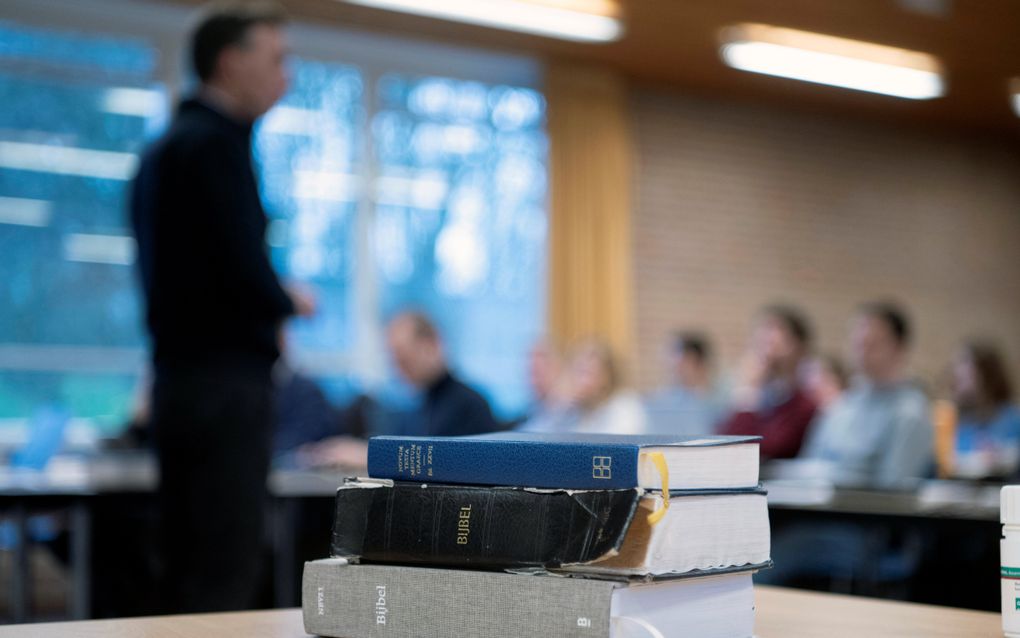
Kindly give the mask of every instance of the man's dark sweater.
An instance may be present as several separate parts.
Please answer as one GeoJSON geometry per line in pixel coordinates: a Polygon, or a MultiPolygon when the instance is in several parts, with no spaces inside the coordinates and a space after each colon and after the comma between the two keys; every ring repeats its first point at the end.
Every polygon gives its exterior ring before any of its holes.
{"type": "Polygon", "coordinates": [[[427,389],[420,414],[419,431],[410,433],[416,435],[449,436],[485,433],[497,430],[498,426],[485,399],[477,392],[453,377],[448,371],[427,389]]]}
{"type": "Polygon", "coordinates": [[[751,435],[764,437],[759,446],[762,459],[783,459],[797,457],[816,412],[816,405],[801,388],[796,388],[784,400],[776,405],[761,408],[756,411],[741,411],[734,414],[721,426],[719,432],[728,435],[751,435]]]}
{"type": "Polygon", "coordinates": [[[243,368],[267,374],[278,355],[277,331],[281,321],[295,311],[292,302],[280,284],[270,264],[264,240],[267,223],[252,168],[251,126],[239,123],[200,100],[184,100],[168,132],[145,154],[132,192],[131,217],[138,243],[142,281],[147,302],[147,324],[151,335],[156,369],[189,371],[214,367],[243,368]]]}

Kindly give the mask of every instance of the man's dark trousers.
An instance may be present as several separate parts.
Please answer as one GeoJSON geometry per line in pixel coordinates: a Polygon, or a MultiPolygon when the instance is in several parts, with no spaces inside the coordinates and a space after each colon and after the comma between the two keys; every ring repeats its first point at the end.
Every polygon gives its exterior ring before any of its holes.
{"type": "Polygon", "coordinates": [[[153,390],[153,419],[161,476],[160,491],[164,569],[163,603],[167,610],[177,613],[250,609],[255,603],[263,571],[266,487],[272,431],[272,386],[267,373],[225,368],[206,370],[157,374],[153,390]]]}

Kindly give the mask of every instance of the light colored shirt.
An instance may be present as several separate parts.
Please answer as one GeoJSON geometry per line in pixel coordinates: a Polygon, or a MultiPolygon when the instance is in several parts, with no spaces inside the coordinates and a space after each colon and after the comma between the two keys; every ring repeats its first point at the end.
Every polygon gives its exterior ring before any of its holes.
{"type": "Polygon", "coordinates": [[[824,463],[830,470],[829,478],[839,484],[879,487],[895,487],[926,475],[932,463],[934,435],[928,397],[910,381],[883,386],[864,382],[849,390],[813,425],[803,457],[824,463]]]}
{"type": "Polygon", "coordinates": [[[635,393],[628,391],[619,391],[595,409],[586,412],[574,407],[540,415],[522,425],[518,430],[528,432],[569,432],[611,434],[645,434],[647,426],[647,419],[644,407],[640,399],[635,393]]]}

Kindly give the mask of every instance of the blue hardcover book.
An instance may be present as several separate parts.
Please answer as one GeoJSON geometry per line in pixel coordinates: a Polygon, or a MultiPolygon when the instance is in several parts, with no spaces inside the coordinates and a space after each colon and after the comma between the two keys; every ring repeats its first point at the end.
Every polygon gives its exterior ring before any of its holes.
{"type": "Polygon", "coordinates": [[[688,437],[571,434],[499,433],[460,437],[425,437],[379,436],[369,439],[368,472],[371,477],[410,481],[573,489],[626,489],[631,488],[687,490],[755,488],[759,479],[759,437],[736,437],[730,436],[688,437]]]}

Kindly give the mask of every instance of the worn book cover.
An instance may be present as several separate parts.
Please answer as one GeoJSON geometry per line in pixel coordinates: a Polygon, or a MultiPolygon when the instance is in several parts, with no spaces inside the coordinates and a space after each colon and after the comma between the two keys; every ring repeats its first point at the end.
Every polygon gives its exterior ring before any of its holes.
{"type": "Polygon", "coordinates": [[[769,525],[764,490],[673,492],[668,510],[661,493],[642,490],[558,490],[412,483],[373,479],[348,479],[338,491],[330,552],[335,556],[373,562],[426,564],[497,569],[533,567],[550,568],[581,566],[632,575],[662,574],[766,563],[769,559],[769,525]]]}

